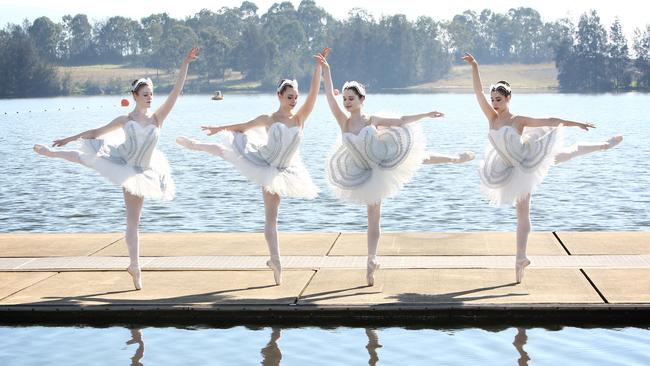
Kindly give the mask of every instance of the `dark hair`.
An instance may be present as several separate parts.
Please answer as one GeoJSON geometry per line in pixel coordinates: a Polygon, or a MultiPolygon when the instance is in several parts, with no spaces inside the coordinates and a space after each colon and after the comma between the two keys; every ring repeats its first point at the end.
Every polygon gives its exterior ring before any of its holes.
{"type": "Polygon", "coordinates": [[[506,97],[509,97],[512,93],[512,91],[510,85],[507,81],[503,80],[499,80],[496,84],[492,85],[491,92],[495,91],[502,95],[506,97]]]}
{"type": "Polygon", "coordinates": [[[139,95],[139,90],[144,86],[148,85],[152,87],[151,81],[149,78],[145,79],[141,78],[139,79],[135,79],[131,84],[131,92],[139,95]]]}
{"type": "Polygon", "coordinates": [[[288,79],[280,79],[278,83],[277,93],[283,95],[287,88],[290,87],[295,89],[297,89],[297,82],[296,80],[288,79]],[[295,88],[294,88],[294,84],[295,84],[295,88]]]}
{"type": "Polygon", "coordinates": [[[359,82],[354,81],[349,83],[354,83],[354,84],[352,85],[346,86],[347,82],[344,85],[343,91],[347,90],[351,90],[352,91],[360,98],[365,98],[365,86],[359,82]],[[354,85],[355,84],[358,84],[360,86],[354,85]]]}

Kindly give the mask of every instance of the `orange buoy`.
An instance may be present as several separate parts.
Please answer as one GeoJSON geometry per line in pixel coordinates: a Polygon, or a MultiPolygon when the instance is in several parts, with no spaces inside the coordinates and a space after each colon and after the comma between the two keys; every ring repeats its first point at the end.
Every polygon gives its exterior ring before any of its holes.
{"type": "Polygon", "coordinates": [[[121,106],[125,107],[129,106],[129,101],[126,99],[122,99],[121,102],[121,106]]]}

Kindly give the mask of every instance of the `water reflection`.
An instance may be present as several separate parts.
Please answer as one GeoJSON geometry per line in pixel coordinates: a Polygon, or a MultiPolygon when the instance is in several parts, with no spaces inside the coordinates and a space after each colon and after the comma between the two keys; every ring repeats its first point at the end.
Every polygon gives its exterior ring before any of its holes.
{"type": "Polygon", "coordinates": [[[129,345],[137,343],[138,346],[134,354],[131,358],[131,366],[144,366],[140,361],[144,355],[144,341],[143,341],[141,329],[137,328],[130,328],[131,336],[131,340],[127,341],[126,344],[129,345]]]}
{"type": "Polygon", "coordinates": [[[518,360],[518,366],[527,366],[530,359],[529,354],[522,348],[527,342],[528,338],[526,333],[526,329],[518,327],[517,329],[517,333],[515,336],[513,343],[520,356],[518,360]]]}
{"type": "Polygon", "coordinates": [[[377,353],[377,348],[381,348],[382,346],[379,342],[377,330],[370,328],[365,328],[365,332],[368,339],[368,343],[366,347],[369,357],[368,364],[372,366],[376,366],[379,359],[377,353]]]}
{"type": "Polygon", "coordinates": [[[265,366],[276,366],[280,364],[282,358],[282,354],[277,342],[281,335],[281,328],[273,327],[271,333],[271,337],[269,341],[265,347],[261,349],[261,353],[263,358],[261,364],[265,366]]]}

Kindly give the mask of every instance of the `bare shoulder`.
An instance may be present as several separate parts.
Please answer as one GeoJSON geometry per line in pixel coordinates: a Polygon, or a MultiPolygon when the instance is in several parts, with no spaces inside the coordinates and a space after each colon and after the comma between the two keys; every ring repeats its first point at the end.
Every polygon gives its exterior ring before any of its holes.
{"type": "Polygon", "coordinates": [[[527,116],[516,115],[512,117],[512,125],[515,126],[522,128],[532,123],[533,119],[532,118],[527,116]]]}
{"type": "Polygon", "coordinates": [[[129,121],[131,118],[130,119],[130,114],[125,114],[127,115],[121,115],[117,117],[112,121],[111,120],[111,124],[117,124],[122,125],[129,121]]]}

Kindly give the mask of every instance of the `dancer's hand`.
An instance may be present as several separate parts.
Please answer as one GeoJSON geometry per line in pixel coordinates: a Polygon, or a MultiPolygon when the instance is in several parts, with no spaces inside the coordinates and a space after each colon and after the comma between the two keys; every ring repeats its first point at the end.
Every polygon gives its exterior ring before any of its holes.
{"type": "Polygon", "coordinates": [[[326,59],[328,56],[331,50],[331,48],[327,47],[323,48],[323,49],[320,54],[326,59]]]}
{"type": "Polygon", "coordinates": [[[596,128],[596,126],[594,124],[590,123],[580,123],[579,122],[578,127],[586,131],[590,130],[588,129],[591,128],[596,128]]]}
{"type": "Polygon", "coordinates": [[[76,139],[70,138],[66,138],[62,139],[54,140],[52,146],[55,147],[60,147],[65,145],[75,140],[76,139]]]}
{"type": "Polygon", "coordinates": [[[222,131],[226,129],[223,127],[217,127],[205,126],[201,126],[201,129],[206,132],[207,135],[210,136],[222,131]]]}
{"type": "Polygon", "coordinates": [[[313,57],[316,61],[318,63],[324,68],[329,68],[329,63],[328,65],[325,55],[324,57],[322,53],[320,53],[313,56],[313,57]]]}
{"type": "Polygon", "coordinates": [[[197,47],[192,47],[183,61],[185,63],[189,63],[197,59],[199,54],[200,49],[197,47]]]}
{"type": "Polygon", "coordinates": [[[473,56],[469,53],[465,53],[461,58],[470,64],[477,64],[477,62],[473,56]]]}
{"type": "Polygon", "coordinates": [[[427,113],[427,115],[430,118],[434,118],[443,117],[444,115],[444,113],[436,111],[434,111],[427,113]]]}

